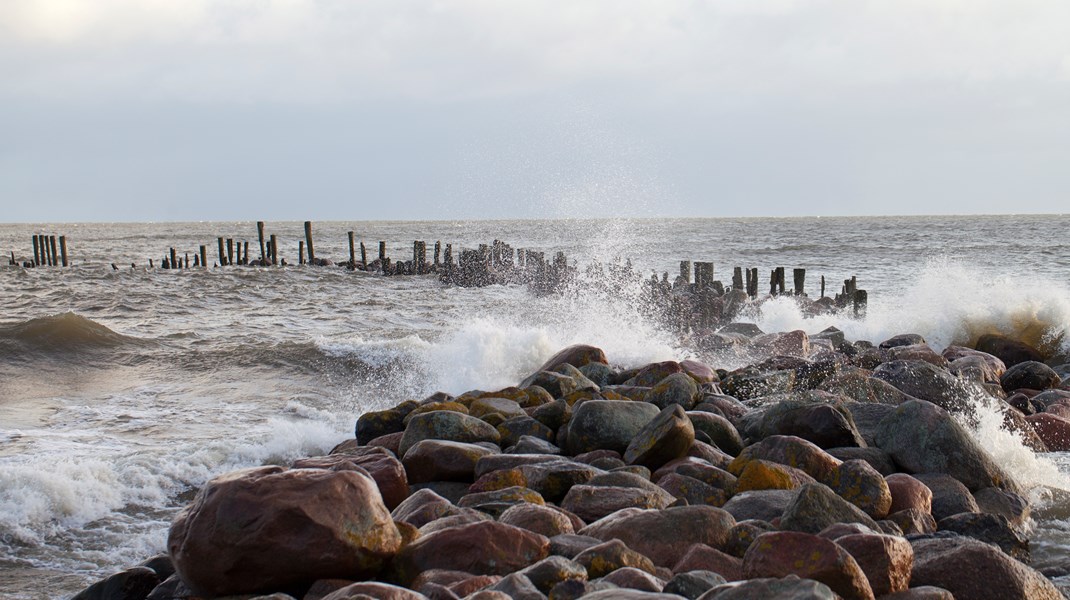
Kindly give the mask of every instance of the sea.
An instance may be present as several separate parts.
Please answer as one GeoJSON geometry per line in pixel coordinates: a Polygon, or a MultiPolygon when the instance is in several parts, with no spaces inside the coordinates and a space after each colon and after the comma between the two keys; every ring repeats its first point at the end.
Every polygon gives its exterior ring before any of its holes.
{"type": "MultiPolygon", "coordinates": [[[[535,296],[523,284],[468,288],[446,286],[433,276],[389,277],[341,268],[298,266],[301,222],[267,222],[287,267],[158,268],[172,246],[181,258],[206,244],[210,263],[217,262],[217,237],[249,242],[251,258],[259,258],[256,224],[252,222],[0,224],[0,253],[32,260],[32,234],[65,235],[71,267],[30,269],[0,264],[0,598],[68,598],[90,583],[163,551],[170,521],[203,482],[226,471],[324,453],[352,435],[358,414],[442,391],[492,390],[516,384],[554,352],[574,342],[600,346],[613,364],[628,367],[668,359],[694,358],[725,369],[740,367],[739,358],[708,355],[689,345],[687,335],[663,329],[630,291],[591,284],[560,295],[535,296]]],[[[953,344],[970,344],[982,333],[999,332],[1020,337],[1056,355],[1070,352],[1070,215],[1001,215],[995,216],[505,220],[499,221],[342,221],[313,223],[315,254],[341,263],[349,259],[349,230],[374,259],[381,240],[394,260],[412,259],[414,241],[451,243],[454,253],[499,239],[514,247],[566,255],[582,279],[588,264],[629,264],[643,276],[678,273],[680,260],[713,262],[715,278],[730,284],[733,267],[757,267],[763,284],[774,267],[807,268],[806,294],[817,296],[822,275],[831,296],[853,275],[870,298],[867,312],[806,317],[791,298],[772,299],[740,316],[768,332],[801,329],[813,334],[834,325],[853,340],[881,341],[899,333],[919,333],[938,350],[953,344]]],[[[980,417],[967,424],[988,451],[1027,487],[1035,504],[1032,541],[1034,567],[1070,565],[1070,453],[1035,454],[1000,426],[999,414],[978,399],[980,417]]]]}

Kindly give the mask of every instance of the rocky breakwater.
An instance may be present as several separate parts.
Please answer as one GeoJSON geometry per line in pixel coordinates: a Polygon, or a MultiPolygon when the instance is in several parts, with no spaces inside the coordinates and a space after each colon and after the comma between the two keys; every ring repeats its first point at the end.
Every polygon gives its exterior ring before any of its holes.
{"type": "Polygon", "coordinates": [[[998,404],[1008,427],[1020,430],[1037,449],[1065,444],[1070,391],[1053,369],[1034,359],[1008,363],[995,352],[958,347],[935,352],[918,335],[897,336],[878,345],[845,341],[839,332],[767,334],[751,330],[747,343],[773,351],[769,359],[729,373],[692,360],[662,362],[625,370],[611,366],[601,350],[587,346],[567,347],[516,387],[451,396],[442,393],[358,417],[355,436],[326,456],[232,473],[210,481],[172,523],[167,553],[91,586],[77,598],[172,599],[228,597],[320,600],[385,599],[701,598],[990,599],[1050,600],[1064,597],[1052,581],[1029,565],[1029,504],[1020,485],[965,430],[976,396],[998,404]]]}

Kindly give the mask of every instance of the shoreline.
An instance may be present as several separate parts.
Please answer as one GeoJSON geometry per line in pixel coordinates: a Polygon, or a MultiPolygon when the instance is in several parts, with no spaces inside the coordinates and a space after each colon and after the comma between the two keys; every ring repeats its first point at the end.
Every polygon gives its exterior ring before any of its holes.
{"type": "Polygon", "coordinates": [[[567,347],[515,388],[450,396],[442,394],[359,416],[355,438],[323,457],[297,461],[292,468],[249,469],[213,480],[171,526],[171,556],[183,577],[168,576],[169,560],[155,559],[159,571],[137,567],[86,589],[81,599],[122,582],[140,582],[148,598],[186,598],[232,594],[287,592],[296,598],[397,597],[481,597],[609,597],[620,588],[656,593],[701,588],[709,599],[776,588],[869,599],[924,586],[954,588],[956,598],[976,597],[958,572],[935,564],[958,554],[989,565],[998,585],[1016,586],[1028,598],[1062,597],[1049,580],[1019,560],[1028,556],[1026,491],[978,448],[961,425],[949,415],[978,409],[965,401],[971,394],[985,394],[1022,417],[1005,417],[1037,448],[1062,443],[1062,399],[1070,400],[1064,381],[1021,359],[1029,349],[1005,337],[992,353],[954,347],[937,354],[918,336],[896,336],[877,345],[843,340],[840,332],[767,334],[742,326],[720,333],[773,357],[728,373],[694,361],[668,361],[625,371],[613,368],[599,348],[567,347]],[[308,557],[285,540],[309,529],[297,524],[261,540],[252,530],[209,539],[201,533],[222,514],[210,500],[255,491],[256,514],[291,514],[282,492],[289,485],[298,490],[323,485],[324,493],[302,498],[313,505],[325,498],[360,498],[358,510],[325,529],[315,547],[340,547],[334,558],[308,557]],[[259,565],[240,577],[206,564],[213,551],[259,565]],[[785,567],[817,546],[836,558],[802,569],[785,567]],[[424,590],[424,596],[382,586],[400,584],[424,590]],[[915,435],[924,430],[938,431],[947,439],[915,435]],[[1048,386],[1036,394],[1021,384],[1048,386]],[[975,537],[998,545],[976,546],[975,537]]]}

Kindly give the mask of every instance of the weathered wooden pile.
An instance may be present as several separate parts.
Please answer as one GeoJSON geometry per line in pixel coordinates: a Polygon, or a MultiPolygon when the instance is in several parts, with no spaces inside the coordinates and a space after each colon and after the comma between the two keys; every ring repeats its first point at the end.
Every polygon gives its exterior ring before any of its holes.
{"type": "MultiPolygon", "coordinates": [[[[45,234],[33,234],[31,240],[33,251],[33,260],[23,260],[20,265],[25,268],[32,268],[42,266],[60,266],[65,267],[69,266],[67,243],[67,238],[63,235],[58,236],[45,234]],[[57,250],[57,239],[58,241],[58,253],[57,250]]],[[[16,258],[14,251],[10,252],[9,265],[16,266],[20,264],[16,258]]]]}
{"type": "MultiPolygon", "coordinates": [[[[800,331],[768,334],[752,330],[747,342],[770,359],[728,373],[693,360],[661,362],[629,369],[611,367],[600,349],[589,346],[566,347],[516,387],[451,396],[443,393],[359,416],[354,438],[337,446],[329,455],[231,473],[210,481],[172,522],[166,555],[104,580],[75,598],[89,600],[121,589],[129,600],[165,600],[234,596],[285,599],[509,600],[514,599],[736,600],[754,598],[885,600],[1060,600],[1064,596],[1047,576],[1030,567],[1027,491],[981,447],[952,414],[969,415],[973,393],[1002,404],[1008,422],[1038,449],[1070,449],[1070,420],[1058,416],[1070,403],[1070,385],[1042,363],[1038,351],[997,335],[979,340],[976,349],[953,346],[938,354],[915,334],[899,335],[881,343],[849,342],[836,330],[811,337],[800,331]]],[[[1070,563],[1046,574],[1068,574],[1070,563]]]]}

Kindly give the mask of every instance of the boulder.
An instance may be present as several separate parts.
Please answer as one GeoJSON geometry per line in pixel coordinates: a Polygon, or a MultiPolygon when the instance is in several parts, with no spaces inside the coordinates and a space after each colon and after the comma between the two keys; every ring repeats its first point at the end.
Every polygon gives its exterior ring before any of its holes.
{"type": "Polygon", "coordinates": [[[667,474],[674,473],[698,480],[712,487],[722,490],[729,496],[736,494],[737,478],[729,472],[714,466],[705,461],[691,457],[669,463],[654,473],[652,478],[660,482],[667,474]]]}
{"type": "Polygon", "coordinates": [[[637,568],[653,575],[656,571],[654,564],[648,557],[628,547],[625,543],[618,539],[613,539],[590,547],[576,555],[573,560],[584,567],[591,579],[602,577],[618,569],[629,567],[637,568]]]}
{"type": "Polygon", "coordinates": [[[813,483],[814,479],[800,469],[760,459],[746,461],[746,465],[739,475],[736,486],[737,493],[758,490],[775,489],[794,490],[808,483],[813,483]]]}
{"type": "Polygon", "coordinates": [[[898,472],[889,454],[877,447],[868,447],[864,448],[854,447],[843,447],[841,448],[831,448],[827,450],[828,454],[842,461],[855,460],[862,460],[869,464],[871,467],[882,475],[886,476],[898,472]]]}
{"type": "Polygon", "coordinates": [[[500,441],[500,433],[491,425],[475,417],[452,411],[433,411],[413,416],[406,427],[399,446],[399,454],[404,457],[410,448],[420,441],[430,439],[452,441],[466,443],[488,442],[496,444],[500,441]]]}
{"type": "Polygon", "coordinates": [[[764,334],[756,336],[751,339],[752,352],[766,356],[773,356],[777,355],[799,357],[807,357],[810,353],[809,336],[803,330],[792,330],[794,331],[764,334]]]}
{"type": "Polygon", "coordinates": [[[836,494],[858,507],[875,520],[883,519],[889,512],[892,505],[892,496],[888,485],[884,477],[865,461],[859,460],[848,460],[841,464],[835,471],[829,486],[836,494]]]}
{"type": "Polygon", "coordinates": [[[976,502],[980,510],[985,513],[1005,516],[1014,527],[1021,528],[1025,527],[1029,521],[1031,514],[1029,501],[1021,495],[994,488],[986,488],[973,493],[976,502]]]}
{"type": "Polygon", "coordinates": [[[738,477],[750,460],[760,459],[778,463],[801,469],[816,480],[821,482],[830,481],[841,462],[812,442],[796,436],[778,436],[768,436],[759,442],[746,447],[728,467],[728,471],[738,477]]]}
{"type": "Polygon", "coordinates": [[[618,538],[631,548],[651,558],[657,566],[672,567],[692,544],[701,543],[716,548],[723,548],[728,539],[729,530],[735,525],[735,519],[726,511],[711,506],[700,505],[668,508],[661,510],[623,509],[589,525],[578,533],[606,540],[618,538]]]}
{"type": "Polygon", "coordinates": [[[787,531],[795,531],[816,534],[833,523],[860,523],[874,530],[878,529],[877,523],[862,510],[835,494],[831,489],[821,483],[805,484],[798,490],[781,517],[780,528],[787,531]]]}
{"type": "Polygon", "coordinates": [[[527,414],[518,402],[510,399],[491,397],[486,397],[473,400],[468,409],[470,416],[482,417],[488,414],[495,413],[500,414],[507,419],[520,416],[527,416],[527,414]]]}
{"type": "Polygon", "coordinates": [[[849,369],[827,378],[816,389],[844,396],[862,403],[879,403],[893,406],[913,398],[887,382],[873,377],[871,372],[863,369],[849,369]]]}
{"type": "Polygon", "coordinates": [[[965,384],[946,370],[923,361],[911,360],[897,360],[881,364],[873,372],[873,377],[887,382],[906,394],[918,399],[928,401],[949,411],[962,411],[968,409],[970,393],[965,384]]]}
{"type": "Polygon", "coordinates": [[[698,479],[684,475],[677,472],[672,472],[659,479],[657,485],[677,499],[685,502],[690,505],[703,504],[720,507],[727,501],[730,494],[724,490],[716,487],[698,479]]]}
{"type": "Polygon", "coordinates": [[[1044,390],[1058,387],[1061,383],[1061,377],[1051,368],[1039,361],[1024,361],[1009,367],[999,380],[1001,387],[1008,393],[1019,389],[1044,390]]]}
{"type": "Polygon", "coordinates": [[[500,445],[505,448],[516,445],[522,437],[528,437],[535,438],[552,447],[556,437],[556,432],[537,420],[526,415],[510,417],[496,426],[500,436],[500,445]]]}
{"type": "Polygon", "coordinates": [[[410,492],[406,471],[401,462],[397,460],[392,452],[380,447],[365,447],[327,456],[306,458],[293,462],[293,468],[317,468],[334,470],[345,469],[361,469],[375,481],[386,507],[391,510],[407,497],[410,492]]]}
{"type": "Polygon", "coordinates": [[[869,582],[858,563],[847,551],[831,541],[812,534],[789,531],[764,533],[751,545],[743,559],[743,577],[750,579],[795,575],[823,583],[846,600],[873,600],[874,595],[869,582]]]}
{"type": "Polygon", "coordinates": [[[507,575],[542,560],[549,555],[549,538],[523,529],[492,521],[485,521],[442,530],[420,538],[405,546],[395,557],[391,565],[392,577],[403,585],[409,583],[421,572],[431,569],[442,569],[463,571],[477,575],[507,575]]]}
{"type": "Polygon", "coordinates": [[[566,514],[555,508],[543,505],[525,503],[513,506],[505,510],[498,519],[499,522],[517,527],[543,535],[549,538],[563,534],[574,534],[574,525],[566,514]]]}
{"type": "Polygon", "coordinates": [[[368,581],[355,583],[342,588],[324,597],[323,600],[363,600],[367,598],[374,598],[378,600],[426,600],[426,596],[406,588],[379,582],[368,581]]]}
{"type": "Polygon", "coordinates": [[[391,516],[393,520],[408,523],[418,528],[432,521],[459,513],[459,508],[454,505],[449,500],[430,489],[422,489],[416,491],[392,511],[391,516]]]}
{"type": "Polygon", "coordinates": [[[568,364],[578,369],[592,363],[608,364],[605,353],[600,349],[591,345],[576,344],[567,347],[559,351],[547,360],[536,372],[543,371],[551,371],[563,364],[568,364]]]}
{"type": "Polygon", "coordinates": [[[759,578],[736,582],[731,582],[714,587],[705,594],[699,597],[699,600],[839,600],[842,598],[826,585],[811,579],[804,579],[794,575],[781,578],[759,578]]]}
{"type": "Polygon", "coordinates": [[[619,487],[574,485],[561,503],[561,507],[575,514],[586,522],[591,523],[624,508],[662,509],[670,505],[677,499],[668,492],[660,489],[656,491],[633,487],[619,487]]]}
{"type": "Polygon", "coordinates": [[[927,343],[922,335],[915,333],[905,333],[896,335],[883,341],[878,344],[878,348],[883,349],[889,349],[927,343]]]}
{"type": "Polygon", "coordinates": [[[891,455],[896,464],[909,473],[945,473],[959,480],[972,490],[991,487],[1017,492],[1019,487],[1010,477],[946,411],[928,402],[919,400],[904,402],[880,422],[876,435],[876,444],[891,455]]]}
{"type": "Polygon", "coordinates": [[[784,400],[765,409],[761,412],[755,428],[744,425],[744,429],[749,436],[758,439],[774,435],[795,436],[808,440],[822,448],[867,445],[854,423],[851,413],[843,407],[832,403],[784,400]]]}
{"type": "Polygon", "coordinates": [[[418,403],[410,401],[400,404],[396,407],[380,411],[369,411],[362,414],[357,420],[355,430],[356,441],[361,445],[367,445],[369,441],[387,434],[402,432],[405,426],[403,421],[410,411],[418,407],[418,403]]]}
{"type": "Polygon", "coordinates": [[[513,573],[504,577],[500,580],[492,585],[485,588],[475,596],[482,598],[489,592],[498,592],[505,595],[501,600],[545,600],[546,596],[525,576],[519,573],[513,573]]]}
{"type": "Polygon", "coordinates": [[[736,456],[741,452],[744,445],[741,437],[738,431],[726,417],[710,412],[690,411],[686,413],[696,432],[705,433],[716,446],[729,455],[736,456]]]}
{"type": "Polygon", "coordinates": [[[669,375],[654,385],[646,395],[645,400],[662,409],[674,405],[679,405],[685,410],[690,410],[694,405],[697,399],[701,397],[697,383],[688,374],[680,372],[669,375]]]}
{"type": "Polygon", "coordinates": [[[740,521],[730,530],[729,537],[729,541],[725,549],[727,553],[738,558],[742,558],[745,555],[746,551],[758,536],[764,533],[777,530],[773,525],[765,521],[752,519],[740,521]]]}
{"type": "Polygon", "coordinates": [[[731,514],[737,521],[752,520],[770,521],[780,518],[795,497],[795,491],[783,489],[768,489],[743,492],[738,492],[725,503],[722,508],[731,514]]]}
{"type": "Polygon", "coordinates": [[[630,378],[622,383],[623,385],[643,387],[652,387],[671,375],[684,372],[677,361],[665,361],[663,362],[648,364],[641,368],[630,378]]]}
{"type": "Polygon", "coordinates": [[[486,513],[495,517],[499,516],[512,506],[525,503],[532,503],[541,505],[545,504],[545,500],[538,492],[522,486],[515,486],[506,488],[484,492],[470,493],[460,499],[459,505],[464,508],[472,508],[486,513]]]}
{"type": "Polygon", "coordinates": [[[683,408],[677,404],[670,404],[638,431],[625,450],[623,458],[626,463],[642,465],[654,470],[674,459],[684,456],[695,439],[695,431],[683,408]]]}
{"type": "Polygon", "coordinates": [[[689,360],[680,361],[679,365],[682,371],[688,375],[700,385],[707,383],[716,383],[720,380],[716,371],[706,364],[695,360],[687,359],[689,360]]]}
{"type": "Polygon", "coordinates": [[[947,590],[933,586],[919,586],[882,597],[882,600],[955,600],[954,596],[947,590]]]}
{"type": "Polygon", "coordinates": [[[612,584],[622,589],[628,589],[646,592],[659,593],[663,589],[665,582],[655,576],[638,569],[630,567],[625,567],[614,571],[603,578],[603,582],[612,584]]]}
{"type": "Polygon", "coordinates": [[[931,514],[938,521],[946,517],[965,512],[979,512],[979,507],[967,487],[951,476],[939,473],[920,473],[915,475],[916,479],[930,489],[932,493],[931,514]]]}
{"type": "Polygon", "coordinates": [[[531,416],[542,424],[555,431],[571,420],[572,414],[572,408],[564,399],[558,399],[539,406],[531,411],[531,416]]]}
{"type": "Polygon", "coordinates": [[[161,582],[160,575],[152,569],[144,566],[138,566],[110,576],[91,585],[74,596],[71,600],[144,600],[161,582]]]}
{"type": "Polygon", "coordinates": [[[551,554],[572,559],[585,550],[603,543],[601,540],[587,536],[583,536],[575,534],[561,534],[551,538],[551,554]]]}
{"type": "Polygon", "coordinates": [[[764,371],[752,366],[749,366],[732,372],[722,379],[721,387],[728,394],[740,400],[748,400],[770,395],[787,393],[794,389],[796,382],[796,374],[793,370],[773,371],[764,371]]]}
{"type": "Polygon", "coordinates": [[[673,573],[681,573],[695,571],[703,571],[717,573],[727,581],[736,581],[742,579],[742,559],[702,544],[695,544],[689,548],[683,556],[672,568],[673,573]]]}
{"type": "Polygon", "coordinates": [[[577,562],[560,556],[550,556],[518,572],[518,574],[526,577],[542,594],[549,594],[551,589],[560,582],[570,580],[587,581],[588,574],[584,566],[577,562]]]}
{"type": "Polygon", "coordinates": [[[937,527],[936,522],[931,514],[915,508],[911,508],[898,511],[891,514],[886,519],[896,524],[905,535],[924,534],[935,532],[937,527]]]}
{"type": "Polygon", "coordinates": [[[888,349],[888,356],[891,361],[903,360],[912,361],[921,361],[926,362],[941,369],[947,369],[949,361],[940,354],[936,352],[926,343],[920,343],[900,346],[888,349]]]}
{"type": "Polygon", "coordinates": [[[1008,368],[1025,361],[1044,361],[1043,355],[1038,350],[1023,342],[998,334],[986,334],[979,337],[974,349],[998,357],[1008,368]]]}
{"type": "Polygon", "coordinates": [[[168,551],[182,580],[197,594],[207,596],[267,592],[331,577],[373,577],[400,548],[403,540],[371,476],[356,470],[288,469],[280,467],[261,467],[234,472],[209,481],[173,521],[168,538],[168,551]],[[316,547],[316,553],[308,553],[308,547],[316,547]]]}
{"type": "Polygon", "coordinates": [[[711,589],[726,582],[725,578],[718,574],[710,571],[695,570],[676,574],[667,582],[662,591],[666,594],[681,596],[689,600],[694,600],[711,589]]]}
{"type": "Polygon", "coordinates": [[[997,357],[974,351],[975,354],[963,356],[952,361],[948,367],[949,372],[961,378],[979,383],[998,383],[1006,370],[1005,365],[997,357]]]}
{"type": "Polygon", "coordinates": [[[590,400],[574,408],[572,419],[566,427],[565,441],[561,448],[568,454],[575,455],[600,449],[608,449],[623,453],[627,450],[631,441],[647,423],[659,414],[658,408],[650,404],[643,402],[608,400],[590,400]]]}
{"type": "Polygon", "coordinates": [[[424,439],[411,446],[402,461],[410,482],[418,483],[433,481],[459,481],[470,482],[474,481],[475,466],[480,458],[497,452],[482,445],[444,440],[424,439]]]}
{"type": "Polygon", "coordinates": [[[901,537],[889,535],[863,533],[838,537],[834,541],[854,558],[865,574],[875,595],[882,596],[906,590],[909,586],[914,559],[912,546],[907,540],[901,537]]]}
{"type": "Polygon", "coordinates": [[[1070,451],[1070,420],[1049,412],[1042,412],[1023,417],[1030,424],[1045,446],[1050,451],[1070,451]]]}
{"type": "MultiPolygon", "coordinates": [[[[543,439],[527,435],[521,435],[514,444],[505,449],[507,454],[550,454],[561,455],[561,449],[553,444],[543,439]]],[[[499,432],[502,434],[501,427],[506,425],[508,421],[499,426],[499,432]]],[[[505,433],[502,438],[506,437],[505,433]]]]}
{"type": "Polygon", "coordinates": [[[1017,531],[1006,517],[1000,515],[980,513],[961,513],[938,520],[938,531],[950,531],[998,546],[1002,550],[1010,556],[1026,564],[1030,563],[1030,553],[1029,540],[1017,531]]]}
{"type": "Polygon", "coordinates": [[[908,509],[916,509],[925,513],[931,513],[933,493],[924,483],[906,473],[895,473],[885,477],[892,499],[889,514],[908,509]]]}
{"type": "Polygon", "coordinates": [[[956,600],[988,600],[994,598],[1013,598],[1023,600],[1063,600],[1063,596],[1051,582],[1038,572],[1010,557],[994,546],[965,536],[926,538],[911,540],[915,557],[911,580],[913,586],[936,586],[950,591],[956,600]]]}

